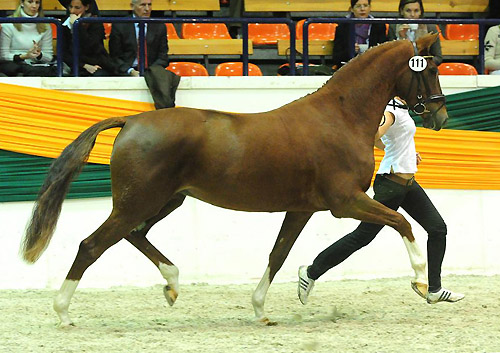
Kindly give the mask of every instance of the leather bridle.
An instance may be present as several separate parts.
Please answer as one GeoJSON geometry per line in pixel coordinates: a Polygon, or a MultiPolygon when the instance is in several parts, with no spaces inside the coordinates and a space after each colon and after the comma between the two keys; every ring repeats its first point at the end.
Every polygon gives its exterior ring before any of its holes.
{"type": "MultiPolygon", "coordinates": [[[[412,107],[407,105],[407,109],[413,112],[418,115],[422,115],[426,113],[432,113],[434,114],[438,111],[444,106],[446,102],[446,97],[442,94],[430,94],[430,88],[428,83],[423,77],[422,73],[425,69],[422,71],[416,72],[412,70],[412,78],[409,85],[408,91],[405,97],[406,98],[408,97],[415,81],[417,85],[416,93],[417,97],[417,103],[412,107]],[[433,112],[427,109],[426,104],[433,103],[442,102],[438,109],[433,112]],[[423,98],[422,86],[424,86],[427,98],[423,98]]],[[[425,59],[432,59],[433,56],[424,56],[425,59]]]]}

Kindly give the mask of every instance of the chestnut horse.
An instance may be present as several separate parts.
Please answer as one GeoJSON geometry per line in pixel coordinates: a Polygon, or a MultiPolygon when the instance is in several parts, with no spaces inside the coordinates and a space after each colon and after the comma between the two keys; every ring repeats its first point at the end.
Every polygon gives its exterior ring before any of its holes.
{"type": "Polygon", "coordinates": [[[374,137],[386,105],[395,95],[404,98],[410,108],[421,114],[426,127],[439,130],[448,118],[438,78],[438,71],[427,51],[437,36],[429,35],[418,40],[416,48],[408,41],[392,41],[373,48],[352,60],[340,70],[319,90],[275,110],[256,114],[235,114],[217,111],[185,108],[167,109],[142,113],[134,116],[110,118],[91,126],[69,145],[53,163],[39,194],[21,248],[22,257],[29,262],[35,262],[48,245],[55,228],[67,189],[86,161],[100,132],[112,128],[122,128],[115,140],[110,162],[113,208],[107,220],[92,234],[81,242],[76,258],[54,301],[54,307],[63,326],[72,324],[68,312],[70,301],[84,272],[110,247],[125,238],[155,264],[167,282],[163,292],[169,304],[173,305],[179,293],[178,268],[145,238],[151,227],[181,205],[186,195],[228,209],[259,212],[287,212],[275,244],[269,256],[269,264],[252,297],[256,318],[265,323],[271,324],[264,314],[264,303],[267,290],[305,224],[316,211],[329,210],[333,216],[354,218],[363,221],[391,226],[399,232],[405,241],[417,282],[426,290],[426,262],[415,243],[410,224],[401,214],[384,206],[366,195],[374,170],[374,137]],[[410,69],[409,61],[416,53],[427,67],[418,73],[410,69]]]}

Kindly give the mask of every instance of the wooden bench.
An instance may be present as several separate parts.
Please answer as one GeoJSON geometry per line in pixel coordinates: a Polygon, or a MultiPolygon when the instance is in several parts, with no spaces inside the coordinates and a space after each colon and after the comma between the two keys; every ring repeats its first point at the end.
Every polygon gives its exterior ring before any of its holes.
{"type": "MultiPolygon", "coordinates": [[[[347,12],[350,4],[349,1],[343,0],[245,0],[245,11],[250,12],[265,12],[269,11],[278,12],[347,12]]],[[[424,6],[426,13],[435,12],[455,12],[483,13],[487,12],[488,4],[488,0],[424,0],[424,6]]],[[[391,12],[398,13],[399,0],[379,0],[373,2],[371,11],[376,12],[391,12]]]]}
{"type": "MultiPolygon", "coordinates": [[[[220,11],[220,5],[219,0],[153,0],[153,10],[168,11],[220,11]]],[[[130,10],[130,0],[97,0],[97,3],[100,10],[104,11],[111,10],[115,11],[120,10],[130,10]]],[[[19,4],[19,0],[0,0],[0,10],[15,10],[19,4]]],[[[44,10],[65,10],[57,0],[43,0],[43,6],[44,10]]]]}
{"type": "MultiPolygon", "coordinates": [[[[201,40],[193,39],[195,40],[187,39],[169,39],[168,42],[169,48],[168,55],[203,55],[204,62],[204,66],[208,68],[208,55],[242,55],[243,53],[242,47],[243,43],[243,39],[209,39],[201,40]]],[[[248,40],[248,53],[253,55],[253,46],[252,41],[248,40]]],[[[109,52],[109,39],[105,39],[104,42],[105,49],[109,52]]]]}
{"type": "MultiPolygon", "coordinates": [[[[479,54],[479,40],[441,40],[442,56],[475,56],[479,54]]],[[[330,56],[333,50],[333,40],[316,40],[312,41],[309,41],[309,55],[330,56]]],[[[289,55],[290,41],[288,40],[278,40],[278,55],[289,55]]],[[[303,52],[303,41],[299,39],[296,43],[296,50],[301,53],[303,52]]]]}
{"type": "MultiPolygon", "coordinates": [[[[220,5],[219,0],[152,0],[152,6],[153,10],[168,11],[220,11],[220,5]]],[[[107,11],[105,10],[130,10],[130,0],[97,0],[99,10],[107,11]]]]}
{"type": "MultiPolygon", "coordinates": [[[[206,39],[202,40],[192,39],[168,39],[169,50],[168,54],[177,55],[240,55],[243,53],[242,49],[243,43],[243,39],[206,39]]],[[[252,41],[248,40],[248,53],[253,55],[253,48],[252,41]]]]}

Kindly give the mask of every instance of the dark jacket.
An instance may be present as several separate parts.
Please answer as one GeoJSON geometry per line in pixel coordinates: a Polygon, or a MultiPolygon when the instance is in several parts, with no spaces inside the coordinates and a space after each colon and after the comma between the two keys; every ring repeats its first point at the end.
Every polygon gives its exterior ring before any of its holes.
{"type": "MultiPolygon", "coordinates": [[[[440,65],[443,60],[441,46],[439,36],[436,41],[429,49],[429,53],[433,56],[433,60],[436,65],[440,65]]],[[[389,24],[388,40],[393,40],[397,39],[397,34],[396,32],[397,24],[389,24]]],[[[437,25],[432,24],[427,24],[427,33],[438,33],[437,25]]]]}
{"type": "MultiPolygon", "coordinates": [[[[333,65],[335,65],[340,68],[343,65],[342,62],[348,62],[351,58],[349,52],[349,39],[350,23],[340,23],[337,27],[335,34],[334,44],[332,57],[333,61],[333,65]]],[[[376,23],[371,25],[371,28],[369,38],[369,47],[372,47],[384,42],[387,41],[386,30],[385,24],[376,23]]]]}
{"type": "MultiPolygon", "coordinates": [[[[79,67],[82,68],[85,64],[98,65],[111,74],[116,74],[116,66],[109,55],[104,46],[103,42],[105,35],[102,23],[82,23],[79,27],[80,54],[79,59],[79,67]]],[[[63,61],[71,68],[73,68],[73,47],[72,32],[67,26],[63,26],[63,61]]]]}
{"type": "MultiPolygon", "coordinates": [[[[117,64],[118,68],[120,74],[126,74],[128,69],[131,68],[137,56],[137,43],[135,25],[134,23],[114,23],[111,30],[109,44],[110,55],[117,64]]],[[[146,49],[148,66],[158,65],[164,68],[168,66],[168,44],[166,30],[166,26],[161,23],[151,23],[147,25],[146,40],[146,49]]]]}

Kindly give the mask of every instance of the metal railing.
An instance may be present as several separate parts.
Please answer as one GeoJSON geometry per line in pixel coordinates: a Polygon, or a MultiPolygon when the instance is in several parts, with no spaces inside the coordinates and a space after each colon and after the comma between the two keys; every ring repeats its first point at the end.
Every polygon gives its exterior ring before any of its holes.
{"type": "Polygon", "coordinates": [[[354,18],[347,18],[310,18],[305,21],[303,25],[303,75],[308,75],[309,57],[309,25],[312,23],[351,23],[352,25],[350,31],[350,58],[354,57],[354,24],[361,23],[405,24],[409,23],[424,24],[479,24],[479,52],[478,56],[480,69],[479,72],[484,74],[484,47],[485,25],[500,23],[500,19],[416,19],[394,18],[370,18],[366,19],[354,18]]]}
{"type": "Polygon", "coordinates": [[[61,77],[63,72],[62,59],[62,54],[63,50],[62,45],[62,24],[60,20],[55,18],[47,17],[38,18],[16,17],[0,17],[0,23],[54,23],[56,26],[57,43],[56,44],[56,70],[58,76],[61,77]]]}
{"type": "MultiPolygon", "coordinates": [[[[249,52],[248,43],[248,23],[283,23],[288,26],[290,33],[290,53],[289,62],[291,75],[295,75],[296,51],[296,26],[294,21],[284,18],[280,19],[258,18],[149,18],[116,17],[90,17],[77,19],[74,24],[73,37],[73,75],[78,77],[80,37],[76,34],[81,23],[139,23],[139,51],[140,65],[139,70],[142,76],[144,72],[145,40],[145,23],[238,23],[242,24],[242,52],[241,57],[243,65],[243,75],[248,75],[249,52]]],[[[314,23],[349,23],[353,24],[364,23],[403,24],[407,23],[426,24],[479,24],[479,50],[478,57],[479,73],[484,73],[484,46],[485,26],[499,24],[500,19],[437,19],[432,18],[420,19],[390,18],[374,18],[364,19],[343,17],[341,18],[312,18],[306,19],[303,25],[303,75],[308,75],[309,61],[309,24],[314,23]]],[[[26,18],[0,17],[0,23],[54,23],[56,27],[57,42],[56,47],[56,70],[58,77],[63,75],[62,43],[63,37],[62,22],[58,19],[49,17],[41,18],[26,18]]],[[[350,57],[354,57],[354,26],[351,26],[350,37],[350,57]]]]}
{"type": "Polygon", "coordinates": [[[76,20],[73,25],[73,51],[74,55],[73,70],[73,75],[78,76],[79,36],[75,35],[81,23],[139,23],[139,71],[142,76],[144,72],[144,54],[145,56],[144,46],[145,24],[148,23],[213,23],[242,23],[242,36],[243,40],[242,49],[243,75],[248,76],[249,51],[248,44],[248,23],[283,23],[287,25],[290,31],[290,46],[291,50],[290,61],[290,74],[295,75],[295,40],[296,36],[295,31],[295,22],[289,19],[283,18],[278,19],[260,18],[254,18],[250,19],[242,18],[237,19],[233,18],[134,18],[130,17],[126,18],[112,17],[87,17],[76,20]]]}

